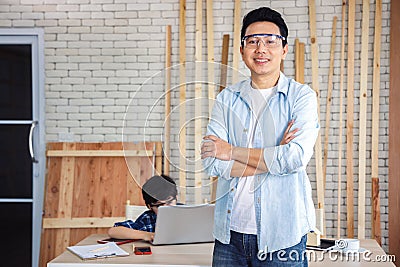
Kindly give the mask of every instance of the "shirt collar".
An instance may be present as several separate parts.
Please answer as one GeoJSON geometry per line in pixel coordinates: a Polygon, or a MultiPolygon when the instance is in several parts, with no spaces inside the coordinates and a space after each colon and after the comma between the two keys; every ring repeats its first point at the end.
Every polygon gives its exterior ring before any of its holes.
{"type": "MultiPolygon", "coordinates": [[[[249,95],[249,90],[251,90],[251,78],[248,79],[243,81],[242,81],[231,86],[230,89],[242,97],[245,98],[249,95]]],[[[278,93],[282,93],[286,96],[287,96],[288,86],[288,78],[281,72],[280,71],[280,76],[277,83],[276,90],[278,93]]]]}

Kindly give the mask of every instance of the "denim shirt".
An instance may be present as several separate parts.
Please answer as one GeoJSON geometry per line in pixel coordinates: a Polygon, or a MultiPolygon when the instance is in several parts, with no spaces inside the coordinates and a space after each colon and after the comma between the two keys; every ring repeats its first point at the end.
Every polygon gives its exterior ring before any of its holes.
{"type": "MultiPolygon", "coordinates": [[[[274,93],[269,100],[265,109],[261,114],[254,135],[253,148],[263,148],[263,157],[269,172],[254,176],[254,202],[256,218],[259,253],[267,253],[290,247],[299,243],[304,235],[315,228],[315,210],[312,198],[312,191],[310,182],[306,172],[306,167],[313,153],[313,148],[320,128],[318,118],[317,101],[316,94],[309,86],[301,84],[281,73],[274,93]],[[285,145],[279,145],[289,121],[295,119],[292,129],[299,128],[295,138],[289,143],[285,145]]],[[[211,118],[207,128],[207,135],[214,135],[226,141],[234,146],[247,147],[249,125],[252,114],[248,92],[251,88],[251,79],[240,82],[223,90],[216,98],[213,109],[211,118]]],[[[239,177],[231,177],[230,174],[234,161],[225,161],[210,157],[203,160],[203,164],[207,174],[218,177],[213,235],[216,239],[225,244],[230,242],[230,225],[232,205],[239,177]]]]}

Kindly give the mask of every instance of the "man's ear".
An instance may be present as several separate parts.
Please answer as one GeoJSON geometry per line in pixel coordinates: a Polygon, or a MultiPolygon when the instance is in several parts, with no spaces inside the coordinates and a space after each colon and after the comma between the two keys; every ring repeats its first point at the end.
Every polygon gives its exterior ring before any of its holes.
{"type": "Polygon", "coordinates": [[[283,49],[282,52],[282,60],[284,60],[285,59],[288,52],[288,44],[286,44],[283,49]]]}

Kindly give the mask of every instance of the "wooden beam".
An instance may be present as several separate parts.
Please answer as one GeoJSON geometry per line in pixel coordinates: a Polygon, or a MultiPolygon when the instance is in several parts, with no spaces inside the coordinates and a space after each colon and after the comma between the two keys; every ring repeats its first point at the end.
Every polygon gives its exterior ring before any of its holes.
{"type": "Polygon", "coordinates": [[[332,98],[333,81],[334,69],[334,63],[335,59],[334,54],[335,54],[336,34],[337,20],[337,16],[334,16],[333,20],[332,31],[331,43],[330,52],[330,61],[328,79],[327,101],[326,106],[325,127],[324,142],[323,169],[324,185],[324,189],[326,185],[326,174],[328,154],[329,129],[330,129],[331,106],[332,98]]]}
{"type": "Polygon", "coordinates": [[[166,67],[165,74],[165,109],[164,144],[164,169],[163,173],[166,175],[169,175],[170,169],[170,144],[171,120],[170,116],[171,110],[171,56],[172,42],[171,29],[171,25],[166,25],[166,52],[165,69],[166,67]]]}
{"type": "Polygon", "coordinates": [[[196,6],[195,39],[195,103],[195,119],[194,117],[195,129],[194,135],[195,143],[195,171],[194,169],[195,177],[195,203],[199,204],[202,203],[202,196],[201,192],[202,186],[202,181],[201,162],[200,147],[202,139],[202,86],[201,82],[199,82],[202,78],[202,12],[202,0],[196,0],[196,6]]]}
{"type": "Polygon", "coordinates": [[[349,4],[348,11],[348,49],[347,70],[348,68],[347,77],[347,100],[346,141],[346,176],[347,182],[346,186],[347,208],[347,235],[350,239],[354,237],[354,189],[353,156],[353,145],[354,103],[354,43],[355,21],[355,0],[349,0],[348,3],[349,4]]]}
{"type": "Polygon", "coordinates": [[[156,154],[151,150],[48,150],[46,154],[47,157],[141,157],[157,155],[155,156],[161,156],[161,153],[156,154]]]}
{"type": "Polygon", "coordinates": [[[359,104],[360,102],[359,123],[359,159],[358,166],[359,164],[358,183],[359,186],[358,191],[358,239],[365,239],[365,194],[366,172],[366,150],[367,106],[367,92],[368,70],[368,57],[369,23],[369,0],[363,0],[362,22],[361,43],[360,89],[359,104]]]}
{"type": "Polygon", "coordinates": [[[342,175],[342,156],[343,134],[343,94],[344,72],[345,45],[345,24],[346,4],[346,0],[342,0],[342,13],[341,36],[342,34],[341,43],[340,71],[339,105],[339,140],[338,147],[339,145],[338,154],[338,183],[337,206],[337,239],[340,239],[341,235],[341,203],[342,197],[341,193],[342,175]]]}
{"type": "Polygon", "coordinates": [[[127,218],[123,217],[105,217],[101,218],[89,217],[81,217],[77,218],[43,218],[43,229],[59,229],[66,228],[64,229],[71,228],[108,228],[113,226],[115,222],[123,221],[127,218]]]}
{"type": "MultiPolygon", "coordinates": [[[[61,164],[61,170],[59,190],[60,190],[59,196],[58,209],[58,218],[63,218],[70,219],[72,215],[73,201],[74,184],[75,162],[75,157],[63,157],[61,164]]],[[[56,255],[61,254],[70,244],[70,229],[64,229],[61,231],[57,231],[56,236],[58,241],[55,247],[55,251],[56,255]]],[[[63,150],[75,149],[75,144],[71,144],[63,143],[63,150]]]]}
{"type": "Polygon", "coordinates": [[[214,36],[213,13],[213,0],[206,0],[206,8],[207,30],[207,59],[208,63],[207,65],[208,75],[207,73],[208,79],[208,99],[209,115],[210,117],[215,97],[215,74],[214,44],[214,36]]]}
{"type": "MultiPolygon", "coordinates": [[[[397,264],[400,258],[400,228],[398,225],[398,221],[400,217],[400,200],[399,196],[400,188],[400,139],[396,134],[400,128],[400,105],[396,103],[400,103],[400,49],[400,13],[397,11],[400,10],[400,1],[391,1],[390,6],[391,13],[390,16],[390,72],[389,99],[389,134],[389,161],[389,212],[389,254],[395,255],[397,264]]],[[[386,42],[386,40],[381,41],[386,42]]]]}
{"type": "Polygon", "coordinates": [[[304,77],[305,61],[305,43],[301,42],[299,42],[299,62],[298,67],[299,65],[299,70],[298,74],[299,80],[296,80],[299,82],[303,84],[305,83],[304,77]]]}
{"type": "MultiPolygon", "coordinates": [[[[319,66],[318,62],[318,46],[316,32],[316,21],[315,0],[308,0],[309,6],[310,28],[310,36],[312,64],[312,86],[313,90],[317,93],[318,107],[318,115],[320,114],[319,87],[319,77],[318,70],[319,66]]],[[[321,135],[319,132],[316,142],[314,149],[315,149],[314,157],[315,159],[316,174],[317,190],[317,194],[318,208],[325,210],[324,205],[324,182],[322,163],[321,135]]],[[[326,233],[325,222],[323,226],[320,230],[324,236],[326,233]]],[[[322,217],[325,218],[325,216],[322,217]]]]}
{"type": "Polygon", "coordinates": [[[230,38],[229,34],[224,34],[223,37],[222,49],[221,56],[221,68],[220,83],[219,91],[221,91],[226,87],[227,79],[227,69],[229,50],[229,38],[230,38]]]}
{"type": "Polygon", "coordinates": [[[381,240],[382,238],[381,233],[380,212],[380,206],[379,185],[379,178],[372,178],[372,229],[373,235],[372,237],[377,241],[380,246],[381,244],[381,240]]]}
{"type": "Polygon", "coordinates": [[[376,195],[373,195],[372,212],[372,221],[373,225],[372,230],[372,238],[376,239],[379,244],[381,244],[380,210],[379,187],[379,160],[378,156],[379,146],[379,123],[380,79],[380,63],[381,41],[382,13],[382,0],[376,0],[375,7],[375,16],[374,47],[373,72],[372,106],[372,119],[371,164],[372,188],[373,194],[376,190],[376,195]]]}
{"type": "Polygon", "coordinates": [[[179,155],[180,153],[179,162],[179,173],[180,201],[184,203],[186,202],[186,125],[186,66],[185,68],[186,60],[186,0],[180,0],[179,19],[179,60],[180,66],[179,70],[180,84],[179,107],[179,155]]]}
{"type": "Polygon", "coordinates": [[[234,20],[233,41],[233,45],[232,72],[232,84],[234,84],[238,82],[239,76],[239,61],[240,55],[239,57],[240,47],[240,37],[241,15],[241,0],[235,0],[234,11],[234,20]]]}

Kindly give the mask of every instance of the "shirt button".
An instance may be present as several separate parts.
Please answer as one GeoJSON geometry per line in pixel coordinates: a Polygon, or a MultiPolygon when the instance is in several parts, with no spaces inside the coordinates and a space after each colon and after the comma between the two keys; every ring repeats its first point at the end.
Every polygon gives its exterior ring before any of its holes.
{"type": "Polygon", "coordinates": [[[260,203],[260,197],[258,197],[257,202],[260,203]]]}
{"type": "Polygon", "coordinates": [[[247,132],[248,130],[249,129],[244,129],[243,132],[247,132]]]}
{"type": "Polygon", "coordinates": [[[234,190],[234,188],[232,188],[231,191],[232,193],[234,190]]]}
{"type": "Polygon", "coordinates": [[[231,212],[231,210],[228,210],[227,213],[230,214],[231,212]]]}

